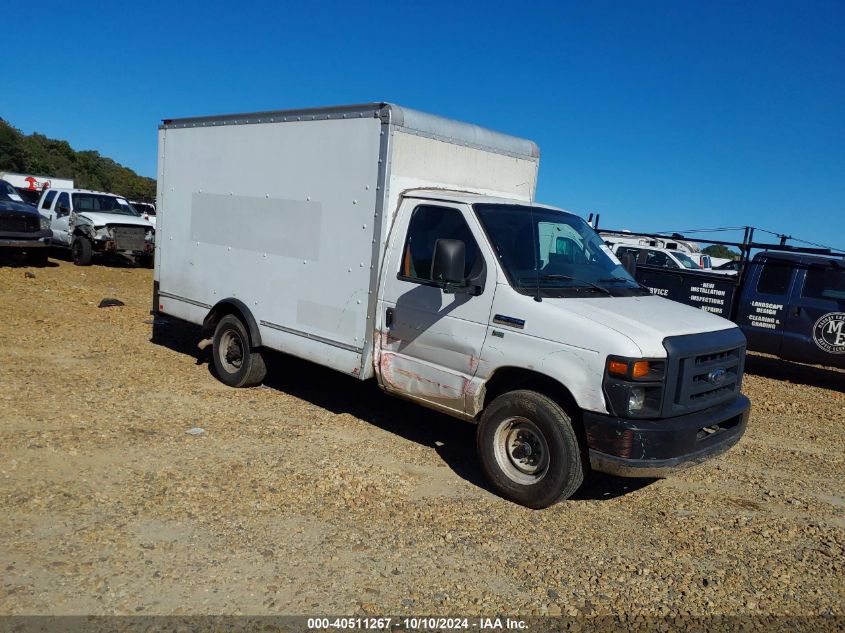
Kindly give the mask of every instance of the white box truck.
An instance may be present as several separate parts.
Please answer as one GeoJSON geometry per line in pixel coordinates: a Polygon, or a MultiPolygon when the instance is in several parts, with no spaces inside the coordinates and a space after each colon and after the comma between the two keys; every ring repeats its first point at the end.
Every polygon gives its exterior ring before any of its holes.
{"type": "Polygon", "coordinates": [[[575,214],[533,202],[539,161],[538,147],[529,141],[390,104],[375,104],[166,120],[159,128],[157,249],[155,254],[154,313],[202,324],[218,378],[234,388],[256,385],[265,377],[265,350],[279,350],[363,379],[376,379],[384,391],[478,424],[477,448],[483,470],[500,495],[530,507],[542,508],[573,494],[590,468],[626,476],[659,476],[729,449],[744,432],[751,404],[740,392],[746,339],[732,322],[654,295],[634,281],[588,224],[575,214]]]}
{"type": "Polygon", "coordinates": [[[10,172],[0,172],[0,180],[5,180],[15,187],[26,203],[35,206],[39,199],[42,192],[50,188],[59,188],[74,189],[74,181],[71,179],[66,179],[49,176],[26,174],[22,174],[10,172]]]}

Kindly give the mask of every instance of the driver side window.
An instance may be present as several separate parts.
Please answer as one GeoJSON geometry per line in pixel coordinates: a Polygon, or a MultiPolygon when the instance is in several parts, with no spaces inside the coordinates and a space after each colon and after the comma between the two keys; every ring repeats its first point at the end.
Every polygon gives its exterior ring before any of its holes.
{"type": "Polygon", "coordinates": [[[401,259],[399,277],[411,281],[430,282],[433,251],[437,239],[452,239],[464,241],[466,250],[465,276],[469,277],[474,270],[477,262],[481,261],[478,252],[478,247],[462,214],[457,209],[435,206],[419,206],[412,213],[401,259]]]}
{"type": "Polygon", "coordinates": [[[64,192],[60,194],[56,203],[56,211],[58,212],[60,209],[64,212],[69,212],[70,208],[70,200],[68,194],[64,192]]]}
{"type": "Polygon", "coordinates": [[[48,191],[44,198],[44,199],[41,205],[41,210],[48,211],[51,209],[52,203],[56,195],[56,191],[48,191]]]}
{"type": "Polygon", "coordinates": [[[646,262],[647,265],[669,268],[677,268],[677,266],[665,253],[658,251],[648,251],[646,262]]]}

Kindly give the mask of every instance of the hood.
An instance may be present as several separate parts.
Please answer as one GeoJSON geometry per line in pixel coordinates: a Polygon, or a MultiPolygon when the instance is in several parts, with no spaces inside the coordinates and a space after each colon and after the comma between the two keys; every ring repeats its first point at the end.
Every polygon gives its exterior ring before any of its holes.
{"type": "Polygon", "coordinates": [[[637,297],[543,299],[543,303],[548,303],[623,334],[639,347],[644,357],[663,357],[667,353],[661,342],[665,337],[717,331],[738,327],[733,322],[700,309],[661,297],[652,295],[637,297]]]}
{"type": "Polygon", "coordinates": [[[142,226],[146,228],[154,228],[152,224],[141,217],[131,216],[123,214],[115,214],[102,212],[86,211],[81,212],[77,212],[77,216],[88,220],[96,227],[104,226],[110,224],[118,224],[125,225],[142,226]]]}
{"type": "Polygon", "coordinates": [[[28,215],[38,217],[40,218],[40,214],[36,208],[25,203],[21,203],[10,201],[0,200],[0,212],[7,214],[11,213],[28,215]]]}

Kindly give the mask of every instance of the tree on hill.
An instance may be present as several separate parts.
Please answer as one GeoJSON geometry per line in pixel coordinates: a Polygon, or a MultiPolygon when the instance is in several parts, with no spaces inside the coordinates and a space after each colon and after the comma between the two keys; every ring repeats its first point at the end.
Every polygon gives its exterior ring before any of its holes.
{"type": "Polygon", "coordinates": [[[712,245],[703,249],[702,252],[712,257],[728,259],[734,260],[740,257],[740,253],[731,250],[727,247],[723,245],[712,245]]]}
{"type": "Polygon", "coordinates": [[[92,150],[76,151],[65,141],[52,139],[37,133],[26,135],[0,118],[0,170],[13,172],[34,174],[73,179],[77,187],[111,192],[133,199],[155,199],[156,183],[154,179],[137,175],[134,171],[92,150]]]}

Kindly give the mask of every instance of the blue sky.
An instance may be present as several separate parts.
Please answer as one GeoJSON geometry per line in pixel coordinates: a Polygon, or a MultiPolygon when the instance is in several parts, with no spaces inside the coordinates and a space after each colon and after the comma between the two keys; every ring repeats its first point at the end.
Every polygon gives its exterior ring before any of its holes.
{"type": "Polygon", "coordinates": [[[4,48],[7,66],[0,98],[0,115],[24,131],[66,139],[77,149],[96,149],[145,175],[155,176],[156,126],[161,118],[384,100],[471,122],[535,140],[542,148],[538,199],[583,214],[598,210],[604,227],[661,230],[752,224],[845,248],[845,2],[813,2],[412,2],[366,3],[337,2],[199,3],[150,0],[137,3],[38,3],[37,13],[6,21],[4,48]]]}

